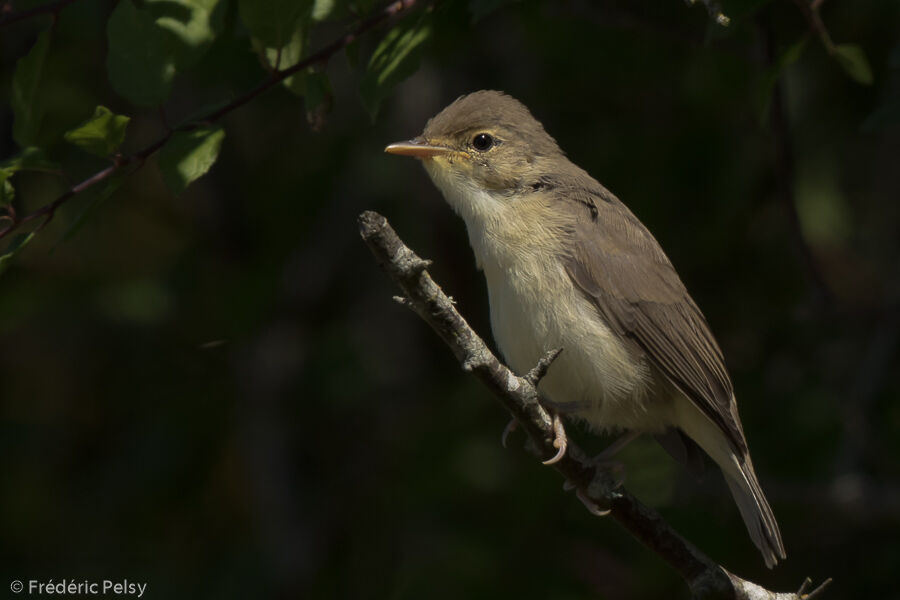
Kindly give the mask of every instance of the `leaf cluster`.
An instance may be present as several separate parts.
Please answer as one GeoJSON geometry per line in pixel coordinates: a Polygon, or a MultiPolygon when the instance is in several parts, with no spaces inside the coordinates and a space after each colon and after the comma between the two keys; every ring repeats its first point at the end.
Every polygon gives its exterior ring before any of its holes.
{"type": "MultiPolygon", "coordinates": [[[[132,163],[138,166],[158,152],[157,166],[171,193],[178,195],[215,165],[227,131],[217,121],[276,82],[304,101],[308,120],[315,131],[323,127],[334,96],[325,64],[333,53],[356,43],[347,37],[332,46],[332,50],[313,61],[311,40],[318,28],[333,30],[335,24],[350,30],[408,9],[416,0],[409,0],[380,7],[368,0],[120,0],[108,15],[105,27],[107,46],[105,69],[111,95],[101,98],[91,114],[56,137],[48,135],[43,126],[49,109],[47,67],[53,53],[58,19],[67,19],[74,9],[54,13],[51,25],[39,33],[30,50],[17,61],[12,79],[10,104],[13,116],[13,138],[20,151],[0,164],[0,207],[7,211],[0,233],[0,239],[23,223],[16,213],[15,175],[22,170],[61,170],[61,166],[46,159],[60,142],[68,143],[99,159],[110,161],[115,168],[100,172],[69,196],[110,177],[118,168],[132,163]],[[192,111],[195,116],[172,126],[166,121],[166,107],[180,81],[187,84],[210,53],[226,52],[238,45],[258,57],[263,84],[246,92],[240,103],[227,97],[192,111]],[[159,141],[141,150],[129,150],[132,120],[150,115],[163,116],[156,125],[159,141]],[[118,114],[107,106],[121,107],[118,114]]],[[[426,9],[397,21],[375,48],[359,75],[359,97],[373,119],[393,87],[416,70],[423,46],[432,34],[431,11],[426,9]]],[[[32,238],[14,239],[2,255],[6,264],[32,238]]],[[[98,197],[111,197],[122,178],[111,178],[98,197]]],[[[58,207],[54,204],[28,216],[51,218],[58,207]]],[[[98,205],[94,201],[75,220],[79,227],[98,205]]]]}

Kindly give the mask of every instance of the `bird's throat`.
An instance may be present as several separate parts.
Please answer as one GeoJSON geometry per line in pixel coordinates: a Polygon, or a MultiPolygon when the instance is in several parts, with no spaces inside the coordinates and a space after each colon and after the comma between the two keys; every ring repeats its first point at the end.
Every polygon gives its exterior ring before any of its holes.
{"type": "Polygon", "coordinates": [[[470,229],[488,226],[489,222],[497,218],[504,211],[504,205],[498,192],[489,189],[467,174],[452,168],[440,160],[427,160],[423,162],[427,172],[453,210],[463,218],[470,229]]]}

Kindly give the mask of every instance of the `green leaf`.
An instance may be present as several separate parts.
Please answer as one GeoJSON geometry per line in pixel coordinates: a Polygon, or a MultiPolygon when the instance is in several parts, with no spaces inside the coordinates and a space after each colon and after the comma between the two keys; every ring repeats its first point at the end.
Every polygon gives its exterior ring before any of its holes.
{"type": "Polygon", "coordinates": [[[110,82],[115,91],[138,106],[157,106],[169,96],[173,79],[176,73],[175,51],[171,32],[160,26],[149,12],[136,8],[130,0],[120,0],[106,25],[109,48],[107,59],[107,69],[110,82]]]}
{"type": "Polygon", "coordinates": [[[13,139],[21,147],[36,145],[37,136],[44,113],[44,101],[40,94],[40,86],[50,43],[50,30],[45,30],[40,35],[32,48],[27,55],[18,60],[12,82],[11,99],[10,103],[13,113],[13,139]]]}
{"type": "Polygon", "coordinates": [[[13,173],[20,171],[46,171],[59,169],[59,165],[47,159],[41,149],[36,147],[26,147],[19,154],[4,161],[0,162],[0,169],[9,169],[13,173]]]}
{"type": "MultiPolygon", "coordinates": [[[[300,62],[306,52],[308,27],[309,23],[306,19],[298,21],[296,30],[288,43],[280,48],[265,47],[263,41],[252,37],[253,45],[271,68],[279,70],[290,68],[300,62]]],[[[304,95],[304,86],[302,72],[282,80],[282,84],[299,97],[304,95]]]]}
{"type": "Polygon", "coordinates": [[[0,170],[0,207],[6,207],[14,198],[15,192],[14,188],[9,180],[14,173],[13,169],[5,168],[0,170]]]}
{"type": "Polygon", "coordinates": [[[8,268],[11,263],[11,260],[32,240],[36,233],[36,231],[30,231],[32,232],[17,234],[13,239],[2,255],[0,255],[0,275],[8,268]]]}
{"type": "Polygon", "coordinates": [[[34,147],[26,147],[19,154],[0,162],[0,206],[6,206],[14,199],[15,191],[11,179],[18,171],[47,171],[59,169],[59,165],[46,159],[41,149],[34,147]]]}
{"type": "Polygon", "coordinates": [[[126,116],[116,115],[104,106],[97,106],[92,117],[76,128],[64,133],[65,140],[92,154],[105,157],[115,153],[124,140],[127,126],[130,118],[126,116]]]}
{"type": "Polygon", "coordinates": [[[394,87],[417,70],[420,61],[423,44],[431,35],[430,25],[420,20],[411,26],[408,20],[404,23],[399,24],[389,32],[376,48],[370,60],[360,85],[359,92],[373,122],[384,99],[390,94],[394,87]]]}
{"type": "Polygon", "coordinates": [[[873,74],[870,66],[864,51],[860,46],[853,44],[839,44],[834,47],[833,54],[835,58],[849,76],[854,80],[863,85],[871,85],[873,82],[873,74]]]}
{"type": "Polygon", "coordinates": [[[216,161],[225,133],[221,127],[215,127],[174,134],[159,153],[158,164],[165,182],[172,192],[177,195],[182,193],[189,184],[206,173],[216,161]]]}
{"type": "Polygon", "coordinates": [[[315,0],[311,12],[311,18],[316,23],[328,21],[333,21],[351,18],[360,18],[366,16],[369,11],[362,11],[358,10],[359,7],[354,8],[349,0],[315,0]]]}
{"type": "Polygon", "coordinates": [[[758,99],[759,114],[760,122],[766,122],[768,118],[768,114],[773,91],[778,80],[784,73],[787,68],[797,62],[805,49],[808,38],[809,37],[805,36],[791,45],[783,51],[774,64],[765,71],[759,88],[758,99]]]}
{"type": "Polygon", "coordinates": [[[241,19],[253,37],[259,39],[265,47],[279,49],[290,43],[296,31],[302,17],[308,17],[313,7],[313,0],[239,0],[238,6],[241,19]]]}
{"type": "Polygon", "coordinates": [[[335,0],[314,0],[311,15],[313,21],[320,22],[327,19],[335,11],[336,5],[335,0]]]}
{"type": "Polygon", "coordinates": [[[224,5],[218,0],[145,0],[145,7],[154,18],[158,27],[170,35],[170,45],[177,68],[180,72],[196,64],[213,42],[222,29],[224,18],[224,5]]]}

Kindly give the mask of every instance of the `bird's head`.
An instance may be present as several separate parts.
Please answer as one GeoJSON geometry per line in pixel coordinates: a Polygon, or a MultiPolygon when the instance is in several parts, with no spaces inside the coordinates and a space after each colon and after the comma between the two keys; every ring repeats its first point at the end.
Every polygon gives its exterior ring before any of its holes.
{"type": "Polygon", "coordinates": [[[552,169],[552,165],[564,157],[555,141],[522,103],[498,91],[478,91],[459,98],[430,120],[421,135],[411,140],[391,144],[385,148],[385,152],[422,159],[428,173],[454,208],[461,212],[468,212],[463,204],[474,202],[501,202],[540,184],[541,175],[552,169]]]}

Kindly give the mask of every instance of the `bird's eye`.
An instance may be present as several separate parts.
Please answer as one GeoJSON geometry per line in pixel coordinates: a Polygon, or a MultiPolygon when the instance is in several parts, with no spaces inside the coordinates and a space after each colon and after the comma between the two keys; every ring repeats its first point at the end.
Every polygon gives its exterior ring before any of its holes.
{"type": "Polygon", "coordinates": [[[475,136],[472,141],[472,146],[477,150],[481,152],[487,151],[493,146],[495,142],[494,138],[490,135],[486,133],[480,133],[475,136]]]}

